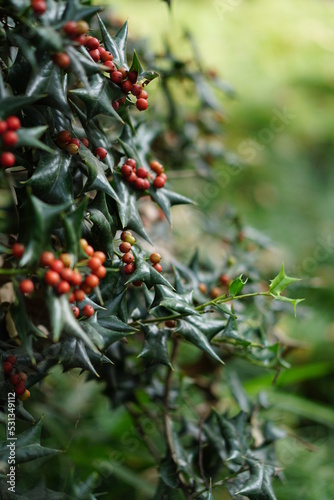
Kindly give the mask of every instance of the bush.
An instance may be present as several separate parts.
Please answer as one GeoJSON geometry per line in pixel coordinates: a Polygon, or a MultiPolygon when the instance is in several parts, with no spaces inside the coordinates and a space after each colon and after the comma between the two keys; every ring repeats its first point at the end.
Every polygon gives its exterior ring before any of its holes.
{"type": "Polygon", "coordinates": [[[97,15],[100,9],[87,2],[10,0],[1,10],[1,78],[0,82],[1,184],[1,353],[3,361],[0,390],[3,418],[8,415],[7,433],[1,444],[4,498],[93,498],[100,493],[123,496],[137,491],[125,481],[111,481],[110,473],[81,477],[80,467],[60,493],[58,472],[45,470],[45,481],[36,486],[37,476],[29,462],[57,455],[60,451],[41,445],[42,419],[36,422],[28,407],[36,395],[43,405],[43,381],[54,367],[60,364],[64,371],[77,369],[102,383],[112,408],[126,408],[134,434],[149,451],[136,466],[126,465],[140,476],[145,471],[153,471],[154,498],[213,498],[214,492],[251,498],[275,499],[270,479],[278,473],[273,444],[283,434],[262,414],[268,404],[262,396],[251,402],[246,396],[236,375],[224,369],[236,355],[273,370],[285,368],[284,348],[273,334],[274,325],[289,301],[295,307],[299,301],[280,294],[296,280],[285,275],[284,269],[268,284],[262,281],[252,261],[263,240],[251,241],[234,212],[224,214],[224,220],[202,220],[211,225],[213,238],[221,239],[224,230],[225,261],[203,260],[197,251],[187,247],[179,252],[190,264],[181,263],[175,253],[167,227],[174,205],[192,205],[192,200],[170,189],[168,176],[189,174],[215,186],[215,163],[223,160],[231,171],[240,168],[233,155],[225,152],[221,144],[223,122],[217,92],[232,92],[212,71],[207,72],[198,58],[190,33],[185,36],[195,52],[193,61],[179,61],[167,45],[164,55],[155,56],[139,41],[130,41],[138,50],[127,51],[127,22],[115,32],[115,20],[97,15]],[[154,100],[148,96],[154,79],[159,78],[161,95],[154,88],[154,100]],[[152,247],[152,234],[158,248],[152,247]],[[222,388],[214,385],[224,379],[222,388]],[[7,444],[14,443],[15,453],[7,444]]]}

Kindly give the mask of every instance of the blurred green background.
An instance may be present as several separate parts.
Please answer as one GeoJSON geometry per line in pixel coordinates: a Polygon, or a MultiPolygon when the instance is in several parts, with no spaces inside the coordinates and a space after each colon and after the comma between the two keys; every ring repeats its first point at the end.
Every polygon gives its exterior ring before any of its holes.
{"type": "MultiPolygon", "coordinates": [[[[285,336],[302,344],[288,358],[293,368],[279,377],[277,389],[272,386],[273,374],[241,363],[235,365],[250,396],[265,389],[274,405],[269,414],[276,423],[291,430],[290,435],[278,445],[278,455],[285,472],[285,482],[274,486],[279,500],[327,500],[334,497],[333,469],[334,457],[334,392],[333,388],[334,322],[333,318],[334,238],[334,198],[332,194],[334,145],[334,3],[327,0],[212,0],[174,0],[169,14],[166,3],[155,0],[113,0],[109,3],[116,17],[129,20],[130,34],[147,38],[154,51],[163,50],[162,37],[167,37],[180,57],[192,57],[183,35],[185,27],[193,33],[207,69],[213,69],[236,90],[235,98],[224,98],[226,134],[222,139],[227,148],[236,153],[245,166],[205,208],[209,216],[218,212],[222,204],[231,204],[238,210],[245,226],[262,232],[273,240],[270,249],[262,253],[259,264],[265,272],[278,271],[283,259],[288,274],[304,278],[295,294],[307,299],[299,308],[297,318],[287,316],[279,326],[285,336]]],[[[56,371],[43,389],[49,405],[33,408],[37,416],[45,407],[50,413],[44,421],[51,435],[58,435],[58,446],[68,449],[68,461],[63,461],[64,478],[72,462],[77,464],[81,477],[94,468],[112,479],[114,498],[123,498],[120,483],[125,482],[138,490],[137,499],[149,497],[151,491],[149,471],[138,477],[141,467],[149,469],[150,460],[143,450],[131,453],[128,445],[118,438],[126,433],[126,440],[133,438],[130,424],[123,409],[111,415],[106,401],[101,395],[101,386],[93,382],[86,386],[73,373],[64,381],[56,371]],[[70,425],[62,430],[60,417],[65,415],[70,425]],[[109,450],[110,440],[113,444],[112,458],[109,450]],[[89,453],[82,452],[89,446],[89,453]]],[[[184,181],[174,178],[172,187],[179,191],[184,190],[184,181]]],[[[175,234],[183,235],[182,228],[175,217],[175,234]]]]}

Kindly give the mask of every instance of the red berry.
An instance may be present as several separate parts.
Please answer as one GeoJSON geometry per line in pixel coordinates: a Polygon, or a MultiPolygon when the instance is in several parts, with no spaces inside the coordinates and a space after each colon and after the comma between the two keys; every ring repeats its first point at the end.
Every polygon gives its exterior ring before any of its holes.
{"type": "Polygon", "coordinates": [[[124,270],[125,274],[130,274],[134,273],[135,269],[135,265],[130,263],[131,264],[128,264],[124,266],[124,270]]]}
{"type": "Polygon", "coordinates": [[[43,0],[36,0],[32,2],[31,1],[31,5],[32,9],[36,15],[40,16],[40,15],[44,14],[47,9],[47,5],[45,1],[43,0]]]}
{"type": "Polygon", "coordinates": [[[98,39],[94,37],[90,37],[85,46],[90,50],[98,49],[100,45],[99,41],[98,39]]]}
{"type": "Polygon", "coordinates": [[[207,290],[207,285],[204,283],[199,283],[198,288],[201,293],[206,294],[207,290]]]}
{"type": "Polygon", "coordinates": [[[163,187],[164,187],[166,180],[160,175],[154,179],[153,184],[155,188],[159,189],[163,187]]]}
{"type": "Polygon", "coordinates": [[[28,377],[27,377],[26,373],[22,372],[19,372],[18,374],[22,381],[25,382],[26,382],[28,377]]]}
{"type": "Polygon", "coordinates": [[[76,155],[78,152],[79,148],[76,144],[72,143],[70,144],[68,144],[65,149],[71,155],[76,155]]]}
{"type": "Polygon", "coordinates": [[[57,291],[60,295],[68,293],[70,290],[70,284],[66,281],[60,281],[60,282],[57,286],[57,291]]]}
{"type": "Polygon", "coordinates": [[[50,267],[52,270],[57,272],[58,273],[65,267],[63,261],[59,259],[57,259],[52,262],[51,261],[50,267]]]}
{"type": "Polygon", "coordinates": [[[128,253],[131,249],[132,245],[128,242],[123,241],[119,246],[119,250],[123,253],[128,253]]]}
{"type": "Polygon", "coordinates": [[[69,296],[69,301],[70,303],[74,303],[75,301],[75,295],[73,291],[69,296]]]}
{"type": "Polygon", "coordinates": [[[89,143],[87,138],[82,138],[81,140],[82,144],[86,147],[88,147],[89,143]]]}
{"type": "Polygon", "coordinates": [[[132,158],[128,158],[125,163],[128,165],[130,165],[134,170],[136,167],[136,161],[132,158]]]}
{"type": "Polygon", "coordinates": [[[86,249],[89,245],[86,239],[82,238],[80,240],[80,245],[83,251],[87,250],[86,249]]]}
{"type": "Polygon", "coordinates": [[[63,263],[65,267],[70,267],[72,263],[72,258],[71,254],[67,253],[62,253],[59,258],[63,263]]]}
{"type": "Polygon", "coordinates": [[[14,390],[17,395],[23,395],[25,393],[26,389],[25,384],[21,381],[15,386],[14,390]]]}
{"type": "Polygon", "coordinates": [[[116,70],[112,72],[110,77],[111,81],[117,84],[121,83],[123,78],[123,76],[121,72],[116,70]]]}
{"type": "Polygon", "coordinates": [[[220,282],[224,285],[229,285],[229,284],[231,280],[229,276],[225,274],[222,274],[220,277],[220,282]]]}
{"type": "Polygon", "coordinates": [[[119,103],[121,104],[125,104],[126,100],[126,96],[122,97],[120,100],[119,98],[119,103]]]}
{"type": "Polygon", "coordinates": [[[99,258],[93,256],[88,262],[88,267],[93,271],[97,269],[101,266],[101,262],[99,258]]]}
{"type": "Polygon", "coordinates": [[[100,159],[104,159],[107,155],[107,153],[106,149],[102,147],[99,147],[95,149],[95,155],[100,157],[100,159]]]}
{"type": "Polygon", "coordinates": [[[19,129],[20,129],[21,125],[20,119],[15,116],[9,116],[6,121],[8,129],[8,130],[15,131],[19,129]]]}
{"type": "Polygon", "coordinates": [[[12,364],[12,365],[16,365],[17,364],[17,360],[16,356],[12,355],[11,355],[7,357],[6,360],[8,362],[12,364]]]}
{"type": "Polygon", "coordinates": [[[76,43],[80,45],[84,45],[86,41],[86,39],[87,37],[83,34],[72,38],[72,40],[76,42],[76,43]]]}
{"type": "Polygon", "coordinates": [[[106,273],[107,271],[105,267],[101,265],[98,269],[94,270],[93,273],[95,275],[100,279],[103,279],[106,275],[106,273]]]}
{"type": "Polygon", "coordinates": [[[137,97],[139,100],[139,98],[146,99],[147,101],[148,97],[148,94],[143,88],[140,93],[137,97]]]}
{"type": "Polygon", "coordinates": [[[82,277],[79,271],[73,271],[72,278],[71,276],[70,283],[74,286],[78,286],[80,285],[82,281],[82,277]]]}
{"type": "Polygon", "coordinates": [[[132,88],[131,92],[134,96],[138,97],[142,90],[142,89],[141,85],[135,83],[132,88]]]}
{"type": "Polygon", "coordinates": [[[150,260],[153,264],[157,264],[161,261],[161,257],[160,254],[155,252],[150,255],[150,260]]]}
{"type": "Polygon", "coordinates": [[[148,176],[148,172],[145,168],[141,167],[137,169],[136,173],[139,178],[146,179],[148,176]]]}
{"type": "Polygon", "coordinates": [[[122,258],[122,261],[127,264],[131,264],[134,260],[134,255],[129,252],[125,254],[124,254],[122,258]]]}
{"type": "Polygon", "coordinates": [[[128,74],[128,78],[131,83],[135,84],[137,80],[138,76],[138,73],[135,71],[130,71],[128,74]]]}
{"type": "Polygon", "coordinates": [[[92,290],[93,289],[86,284],[84,282],[81,286],[81,288],[84,292],[84,293],[88,295],[89,294],[90,294],[92,290]]]}
{"type": "Polygon", "coordinates": [[[133,171],[129,176],[125,178],[126,182],[133,183],[136,181],[137,177],[137,176],[133,171]]]}
{"type": "Polygon", "coordinates": [[[19,139],[17,133],[14,131],[6,131],[2,136],[3,145],[6,147],[12,147],[16,145],[19,139]]]}
{"type": "Polygon", "coordinates": [[[103,65],[107,67],[107,68],[109,68],[104,71],[108,72],[112,73],[116,71],[116,67],[114,63],[113,64],[112,60],[105,60],[107,61],[103,62],[103,65]]]}
{"type": "Polygon", "coordinates": [[[2,135],[5,131],[6,133],[6,131],[8,127],[7,122],[3,120],[0,120],[0,135],[2,135]]]}
{"type": "Polygon", "coordinates": [[[100,59],[100,53],[98,49],[94,49],[89,51],[89,54],[94,61],[94,62],[98,62],[100,59]]]}
{"type": "Polygon", "coordinates": [[[222,292],[220,288],[217,287],[213,288],[210,292],[210,296],[214,299],[220,297],[222,294],[222,292]]]}
{"type": "Polygon", "coordinates": [[[65,53],[57,53],[52,56],[52,58],[53,62],[59,67],[63,69],[65,69],[69,67],[71,63],[70,57],[65,53]]]}
{"type": "Polygon", "coordinates": [[[106,256],[104,252],[100,251],[96,251],[95,253],[94,251],[94,257],[98,258],[100,261],[102,265],[106,260],[106,256]]]}
{"type": "Polygon", "coordinates": [[[158,263],[157,263],[152,266],[157,272],[161,273],[162,269],[162,266],[158,263]]]}
{"type": "Polygon", "coordinates": [[[85,34],[89,30],[89,26],[87,22],[83,20],[81,20],[77,22],[77,32],[76,30],[77,35],[81,35],[85,34]]]}
{"type": "Polygon", "coordinates": [[[114,101],[112,104],[113,109],[116,111],[117,111],[120,105],[118,101],[114,101]]]}
{"type": "Polygon", "coordinates": [[[87,46],[88,41],[92,38],[94,37],[87,35],[85,35],[83,45],[86,46],[87,46]]]}
{"type": "Polygon", "coordinates": [[[34,288],[34,284],[31,279],[26,279],[22,281],[21,282],[19,286],[20,292],[23,294],[25,294],[33,292],[34,288]]]}
{"type": "Polygon", "coordinates": [[[94,308],[90,305],[86,304],[88,305],[85,305],[82,311],[83,315],[87,317],[91,317],[94,313],[94,308]]]}
{"type": "Polygon", "coordinates": [[[135,239],[132,234],[131,231],[123,231],[121,234],[121,240],[124,242],[130,243],[130,245],[134,245],[136,240],[135,239]]]}
{"type": "Polygon", "coordinates": [[[122,83],[122,90],[126,93],[127,93],[131,92],[133,85],[129,80],[127,80],[122,83]]]}
{"type": "Polygon", "coordinates": [[[85,292],[81,289],[79,289],[74,292],[75,296],[75,300],[78,302],[80,302],[84,300],[86,295],[85,296],[85,292]]]}
{"type": "Polygon", "coordinates": [[[177,326],[177,322],[173,320],[169,320],[165,322],[165,326],[169,328],[175,328],[177,326]]]}
{"type": "Polygon", "coordinates": [[[84,284],[93,289],[94,288],[99,285],[99,278],[94,274],[90,274],[92,275],[88,275],[85,279],[85,280],[84,284]]]}
{"type": "Polygon", "coordinates": [[[79,149],[81,145],[81,144],[80,140],[77,138],[72,138],[69,142],[69,144],[75,144],[79,149]]]}
{"type": "Polygon", "coordinates": [[[85,250],[85,252],[88,256],[92,256],[94,253],[94,248],[90,245],[88,245],[85,250]]]}
{"type": "Polygon", "coordinates": [[[8,375],[12,372],[13,368],[12,364],[9,362],[5,361],[3,364],[4,373],[7,375],[8,375]]]}
{"type": "Polygon", "coordinates": [[[40,265],[44,267],[48,267],[54,262],[55,258],[55,257],[53,253],[49,251],[46,251],[42,253],[40,260],[40,265]]]}
{"type": "Polygon", "coordinates": [[[65,130],[61,131],[60,131],[57,136],[57,140],[63,143],[68,143],[71,139],[71,135],[69,131],[65,130]]]}
{"type": "Polygon", "coordinates": [[[159,177],[165,180],[166,182],[167,180],[167,175],[165,173],[161,173],[160,175],[159,173],[159,177]]]}
{"type": "Polygon", "coordinates": [[[25,249],[25,246],[22,244],[18,243],[14,243],[12,248],[13,256],[18,259],[22,257],[24,253],[25,249]]]}
{"type": "Polygon", "coordinates": [[[0,163],[3,168],[9,168],[15,165],[16,158],[15,157],[13,153],[9,152],[5,152],[1,154],[0,159],[0,163]]]}
{"type": "Polygon", "coordinates": [[[102,56],[107,53],[106,49],[104,47],[100,46],[98,48],[100,55],[102,61],[102,56]]]}
{"type": "Polygon", "coordinates": [[[146,186],[144,179],[140,178],[137,178],[134,183],[134,187],[138,190],[143,191],[145,190],[145,186],[146,186]]]}
{"type": "Polygon", "coordinates": [[[129,165],[126,164],[121,167],[121,172],[124,177],[129,177],[133,172],[132,167],[129,165]]]}
{"type": "Polygon", "coordinates": [[[63,31],[68,35],[71,36],[73,36],[77,34],[77,22],[73,21],[69,21],[65,23],[63,27],[63,31]]]}
{"type": "Polygon", "coordinates": [[[131,283],[133,284],[133,285],[137,287],[140,287],[142,285],[142,281],[135,281],[131,283]]]}
{"type": "Polygon", "coordinates": [[[80,315],[80,311],[78,307],[76,306],[72,306],[72,311],[76,319],[77,317],[78,319],[79,313],[80,315]]]}
{"type": "Polygon", "coordinates": [[[108,61],[112,61],[113,59],[113,55],[109,52],[104,49],[102,50],[105,50],[101,52],[101,48],[103,47],[99,47],[102,62],[104,63],[108,61]]]}
{"type": "Polygon", "coordinates": [[[148,107],[148,101],[146,99],[140,98],[139,98],[136,103],[136,106],[139,111],[143,111],[147,109],[148,107]]]}
{"type": "Polygon", "coordinates": [[[150,183],[148,179],[144,179],[143,181],[144,187],[145,190],[149,189],[150,185],[150,183]]]}
{"type": "Polygon", "coordinates": [[[72,269],[66,267],[60,271],[60,275],[62,279],[62,280],[66,281],[70,283],[72,282],[72,278],[74,273],[72,269]]]}
{"type": "Polygon", "coordinates": [[[20,378],[19,374],[15,374],[11,375],[9,379],[10,383],[14,386],[18,384],[21,380],[21,376],[20,378]]]}
{"type": "Polygon", "coordinates": [[[44,280],[47,285],[54,286],[58,284],[60,280],[60,276],[58,272],[52,270],[48,270],[45,275],[44,278],[44,280]]]}
{"type": "Polygon", "coordinates": [[[162,164],[156,160],[152,160],[150,163],[150,167],[152,171],[153,171],[158,175],[162,174],[164,172],[164,168],[162,164]]]}
{"type": "Polygon", "coordinates": [[[128,74],[128,70],[124,67],[121,67],[117,70],[122,73],[123,81],[126,77],[127,79],[128,74]]]}

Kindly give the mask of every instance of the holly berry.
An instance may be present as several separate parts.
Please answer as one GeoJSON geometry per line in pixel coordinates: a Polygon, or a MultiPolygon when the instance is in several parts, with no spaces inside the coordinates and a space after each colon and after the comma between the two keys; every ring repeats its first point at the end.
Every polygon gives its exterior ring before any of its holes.
{"type": "Polygon", "coordinates": [[[117,84],[120,84],[122,82],[123,78],[123,76],[121,72],[116,70],[112,72],[110,77],[111,81],[117,84]]]}
{"type": "Polygon", "coordinates": [[[49,251],[46,251],[42,253],[40,260],[40,265],[43,267],[48,267],[54,262],[55,258],[55,257],[53,253],[49,251]]]}
{"type": "Polygon", "coordinates": [[[65,130],[58,132],[57,139],[58,141],[64,143],[68,143],[71,139],[71,135],[69,131],[65,130]]]}
{"type": "Polygon", "coordinates": [[[141,167],[137,169],[136,174],[139,178],[146,179],[148,176],[148,172],[145,168],[141,167]]]}
{"type": "Polygon", "coordinates": [[[64,269],[60,271],[60,275],[62,279],[62,280],[66,281],[70,283],[72,282],[72,278],[74,273],[72,269],[65,267],[64,269]]]}
{"type": "Polygon", "coordinates": [[[35,14],[39,16],[43,15],[46,11],[47,9],[47,5],[45,1],[43,0],[32,0],[31,3],[32,10],[33,10],[35,14]]]}
{"type": "Polygon", "coordinates": [[[85,283],[84,282],[81,286],[81,288],[84,292],[84,293],[88,295],[89,294],[91,293],[92,289],[92,288],[85,283]]]}
{"type": "Polygon", "coordinates": [[[93,273],[95,275],[100,279],[103,279],[106,275],[107,271],[105,267],[101,265],[98,269],[94,270],[93,273]]]}
{"type": "Polygon", "coordinates": [[[131,264],[134,260],[134,255],[129,252],[127,253],[125,253],[122,258],[122,261],[127,264],[131,264]]]}
{"type": "Polygon", "coordinates": [[[100,45],[99,41],[98,39],[94,37],[90,37],[85,46],[90,50],[98,49],[100,45]]]}
{"type": "Polygon", "coordinates": [[[228,286],[230,282],[231,281],[229,276],[225,274],[222,274],[219,279],[220,279],[220,282],[224,285],[228,286]]]}
{"type": "Polygon", "coordinates": [[[131,283],[133,284],[133,285],[137,287],[143,286],[142,285],[143,282],[141,281],[135,281],[131,283]]]}
{"type": "Polygon", "coordinates": [[[216,287],[211,290],[210,295],[213,298],[211,299],[215,299],[222,295],[222,292],[220,288],[216,287]]]}
{"type": "Polygon", "coordinates": [[[17,242],[13,244],[12,250],[13,256],[17,259],[21,258],[23,255],[25,250],[25,246],[22,244],[17,242]]]}
{"type": "Polygon", "coordinates": [[[86,239],[82,238],[80,240],[80,245],[83,251],[86,251],[86,249],[89,245],[86,239]]]}
{"type": "Polygon", "coordinates": [[[11,355],[7,357],[5,361],[11,363],[12,365],[16,365],[17,364],[17,360],[16,356],[12,355],[11,355]]]}
{"type": "Polygon", "coordinates": [[[135,265],[131,263],[129,264],[128,264],[124,266],[124,270],[125,274],[133,274],[135,270],[135,265]]]}
{"type": "Polygon", "coordinates": [[[136,161],[132,158],[128,158],[125,163],[128,165],[130,165],[134,170],[136,167],[136,161]]]}
{"type": "Polygon", "coordinates": [[[3,120],[0,120],[0,135],[2,135],[8,128],[7,122],[3,120]]]}
{"type": "Polygon", "coordinates": [[[84,300],[86,295],[85,296],[85,292],[81,289],[79,289],[74,292],[76,302],[80,302],[84,300]]]}
{"type": "Polygon", "coordinates": [[[23,382],[26,382],[28,377],[27,377],[26,373],[22,372],[19,372],[18,375],[23,382]]]}
{"type": "Polygon", "coordinates": [[[89,51],[89,55],[90,55],[94,62],[98,62],[100,59],[100,53],[98,49],[94,49],[89,51]]]}
{"type": "Polygon", "coordinates": [[[58,273],[60,273],[63,268],[65,267],[63,261],[59,259],[55,259],[50,265],[50,268],[58,273]]]}
{"type": "Polygon", "coordinates": [[[21,376],[20,378],[19,374],[15,374],[11,375],[9,379],[10,383],[14,386],[18,384],[21,380],[21,376]]]}
{"type": "Polygon", "coordinates": [[[81,144],[80,140],[77,138],[72,138],[69,142],[69,144],[75,144],[79,149],[81,145],[81,144]]]}
{"type": "Polygon", "coordinates": [[[94,288],[99,285],[99,278],[94,274],[90,274],[92,275],[88,275],[85,279],[85,280],[84,284],[93,289],[94,288]]]}
{"type": "Polygon", "coordinates": [[[93,257],[99,259],[102,264],[106,261],[106,256],[104,252],[100,251],[96,251],[96,253],[95,251],[93,257]]]}
{"type": "Polygon", "coordinates": [[[70,57],[65,53],[62,53],[61,52],[53,54],[52,59],[55,64],[59,67],[63,69],[65,69],[69,67],[71,63],[70,57]]]}
{"type": "Polygon", "coordinates": [[[138,98],[147,100],[148,98],[148,94],[143,88],[140,93],[137,97],[138,98]]]}
{"type": "Polygon", "coordinates": [[[23,395],[25,393],[26,389],[26,388],[25,384],[21,381],[15,386],[14,390],[17,395],[23,395]]]}
{"type": "Polygon", "coordinates": [[[10,362],[6,361],[3,364],[4,373],[7,375],[8,375],[12,372],[13,368],[13,366],[10,362]]]}
{"type": "Polygon", "coordinates": [[[59,273],[53,270],[48,270],[45,275],[44,278],[44,280],[47,285],[54,286],[58,284],[60,280],[60,277],[59,273]]]}
{"type": "Polygon", "coordinates": [[[157,263],[152,266],[158,273],[160,273],[162,272],[162,266],[158,263],[157,263]]]}
{"type": "Polygon", "coordinates": [[[82,281],[82,277],[79,271],[73,271],[72,276],[70,280],[70,283],[74,286],[78,286],[80,285],[82,281]]]}
{"type": "Polygon", "coordinates": [[[73,21],[69,21],[65,23],[63,27],[63,31],[69,36],[75,36],[77,33],[77,22],[73,21]]]}
{"type": "Polygon", "coordinates": [[[2,135],[2,141],[4,146],[7,147],[12,147],[16,145],[19,139],[18,134],[14,131],[9,130],[2,135]]]}
{"type": "Polygon", "coordinates": [[[89,142],[87,138],[82,138],[81,141],[84,146],[87,147],[89,146],[89,142]]]}
{"type": "Polygon", "coordinates": [[[134,182],[134,185],[136,189],[142,191],[146,189],[146,185],[144,179],[139,178],[137,177],[134,182]]]}
{"type": "Polygon", "coordinates": [[[94,313],[94,308],[90,305],[86,304],[88,305],[85,305],[82,311],[83,315],[87,317],[91,317],[94,313]]]}
{"type": "Polygon", "coordinates": [[[63,253],[60,255],[60,259],[63,263],[65,267],[70,267],[72,263],[72,256],[68,253],[63,253]]]}
{"type": "Polygon", "coordinates": [[[77,145],[73,143],[69,143],[65,148],[66,150],[69,154],[74,156],[75,155],[78,153],[79,147],[77,145]]]}
{"type": "Polygon", "coordinates": [[[136,106],[139,111],[143,111],[147,109],[148,107],[148,101],[146,99],[140,98],[139,98],[136,103],[136,106]]]}
{"type": "Polygon", "coordinates": [[[66,281],[60,281],[60,282],[57,286],[57,291],[59,295],[62,295],[68,293],[70,290],[70,284],[66,281]]]}
{"type": "Polygon", "coordinates": [[[207,290],[207,285],[204,283],[199,283],[198,288],[201,293],[206,294],[207,290]]]}
{"type": "Polygon", "coordinates": [[[123,253],[128,253],[131,249],[132,245],[128,242],[127,241],[123,241],[119,246],[119,250],[123,253]]]}
{"type": "Polygon", "coordinates": [[[104,159],[107,155],[107,153],[106,149],[102,147],[99,147],[95,149],[95,155],[99,157],[100,159],[104,159]]]}
{"type": "Polygon", "coordinates": [[[100,54],[101,58],[101,61],[104,63],[108,61],[112,61],[113,60],[113,56],[112,54],[101,47],[99,47],[100,54]],[[102,48],[102,53],[101,51],[102,48]]]}
{"type": "Polygon", "coordinates": [[[132,173],[127,177],[125,179],[126,182],[133,183],[136,181],[137,177],[137,176],[132,170],[132,173]]]}
{"type": "Polygon", "coordinates": [[[150,261],[154,264],[158,264],[161,260],[161,255],[158,253],[155,252],[150,255],[150,261]]]}
{"type": "Polygon", "coordinates": [[[169,328],[175,328],[177,326],[177,322],[174,320],[169,320],[165,322],[165,326],[169,328]]]}
{"type": "Polygon", "coordinates": [[[97,269],[101,266],[101,260],[98,258],[93,256],[88,262],[88,267],[93,271],[97,269]]]}
{"type": "Polygon", "coordinates": [[[131,92],[133,85],[129,80],[127,80],[122,83],[122,90],[126,93],[127,93],[131,92]]]}
{"type": "Polygon", "coordinates": [[[150,167],[152,171],[153,171],[158,175],[162,174],[164,172],[164,168],[162,164],[156,160],[152,160],[150,163],[150,167]]]}
{"type": "Polygon", "coordinates": [[[87,22],[83,20],[81,20],[77,22],[77,35],[82,35],[88,32],[89,28],[89,26],[87,22]]]}
{"type": "Polygon", "coordinates": [[[72,311],[76,319],[77,317],[78,319],[79,313],[80,315],[80,311],[78,307],[76,306],[72,306],[72,311]]]}
{"type": "Polygon", "coordinates": [[[120,105],[118,101],[114,101],[112,104],[113,109],[116,111],[117,111],[120,105]]]}
{"type": "Polygon", "coordinates": [[[33,292],[34,288],[34,283],[29,279],[25,279],[20,283],[19,288],[21,293],[23,294],[27,294],[33,292]]]}
{"type": "Polygon", "coordinates": [[[15,161],[16,161],[14,154],[13,154],[10,152],[5,152],[1,154],[0,159],[0,164],[4,169],[9,168],[15,165],[15,161]]]}
{"type": "Polygon", "coordinates": [[[108,72],[112,73],[116,71],[116,67],[113,61],[111,60],[107,60],[102,64],[108,68],[106,71],[107,72],[108,72]]]}
{"type": "Polygon", "coordinates": [[[21,401],[25,401],[30,398],[31,393],[30,392],[27,388],[23,394],[18,396],[18,397],[21,401]]]}
{"type": "Polygon", "coordinates": [[[134,245],[136,240],[135,239],[130,231],[129,231],[126,230],[121,233],[121,240],[124,242],[130,243],[130,245],[134,245]]]}
{"type": "Polygon", "coordinates": [[[137,82],[138,74],[136,71],[130,71],[128,74],[128,80],[133,84],[135,84],[137,82]]]}
{"type": "Polygon", "coordinates": [[[88,245],[85,250],[85,252],[88,256],[92,256],[94,253],[94,248],[90,245],[88,245]]]}
{"type": "Polygon", "coordinates": [[[124,67],[121,67],[117,70],[122,73],[122,75],[123,79],[127,78],[128,74],[128,70],[124,67]]]}
{"type": "Polygon", "coordinates": [[[163,188],[165,184],[166,180],[160,175],[159,175],[154,179],[153,183],[154,187],[158,189],[163,188]]]}
{"type": "Polygon", "coordinates": [[[121,167],[121,172],[124,177],[129,177],[133,172],[132,167],[130,165],[126,164],[121,167]]]}
{"type": "Polygon", "coordinates": [[[15,131],[19,129],[20,129],[21,125],[20,119],[15,116],[9,116],[6,120],[8,130],[15,131]]]}
{"type": "Polygon", "coordinates": [[[141,85],[135,83],[132,88],[131,92],[134,96],[138,97],[142,90],[142,89],[141,85]]]}

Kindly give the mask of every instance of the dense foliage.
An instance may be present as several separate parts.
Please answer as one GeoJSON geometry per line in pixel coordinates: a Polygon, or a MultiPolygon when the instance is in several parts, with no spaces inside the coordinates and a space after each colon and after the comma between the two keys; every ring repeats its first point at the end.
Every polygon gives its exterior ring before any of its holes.
{"type": "MultiPolygon", "coordinates": [[[[239,497],[273,499],[272,477],[279,474],[273,445],[283,432],[261,415],[269,403],[260,394],[255,402],[247,399],[235,374],[226,374],[225,390],[231,394],[227,404],[221,399],[225,393],[214,384],[233,356],[240,356],[257,365],[279,370],[285,367],[283,342],[275,335],[276,320],[285,308],[300,301],[286,297],[285,288],[296,281],[285,274],[284,267],[270,283],[263,283],[253,263],[256,250],[266,243],[262,240],[249,242],[235,213],[226,213],[224,221],[211,221],[213,235],[224,238],[226,257],[224,262],[204,263],[194,248],[182,252],[188,263],[179,262],[165,236],[173,207],[193,202],[165,186],[170,170],[181,171],[184,164],[193,164],[193,173],[216,184],[211,167],[214,158],[224,158],[231,174],[241,166],[221,147],[222,119],[215,93],[231,91],[213,72],[205,74],[190,34],[186,34],[195,54],[192,61],[179,61],[169,48],[157,57],[140,46],[127,48],[128,23],[115,30],[110,19],[97,15],[100,9],[85,2],[11,0],[1,7],[0,151],[1,215],[1,351],[4,370],[1,374],[0,395],[4,422],[9,409],[8,392],[16,392],[16,418],[24,422],[16,443],[16,491],[8,490],[7,482],[9,452],[5,435],[0,447],[3,498],[95,498],[99,493],[118,494],[110,475],[99,469],[99,484],[91,475],[82,483],[74,476],[60,493],[55,475],[46,483],[31,479],[30,461],[54,456],[60,452],[41,445],[42,419],[36,423],[26,407],[51,369],[60,363],[65,372],[77,368],[104,383],[112,410],[124,405],[132,420],[136,434],[152,454],[142,469],[155,469],[153,498],[214,498],[215,492],[239,497]],[[165,105],[157,106],[147,94],[158,79],[165,105]],[[151,247],[151,233],[165,241],[159,249],[163,257],[151,247]],[[191,115],[181,104],[191,94],[191,115]],[[188,351],[197,362],[186,363],[188,351]]],[[[129,449],[134,445],[123,436],[129,449]]]]}

